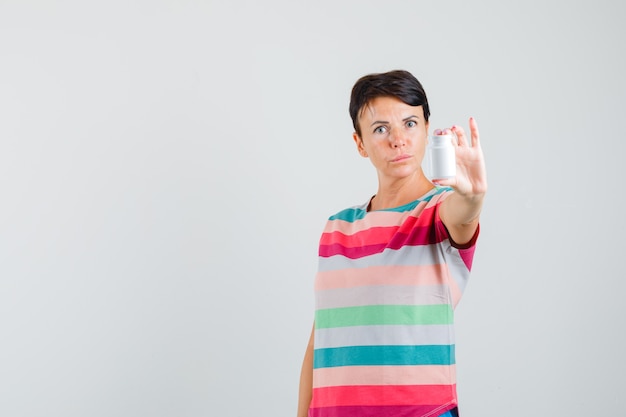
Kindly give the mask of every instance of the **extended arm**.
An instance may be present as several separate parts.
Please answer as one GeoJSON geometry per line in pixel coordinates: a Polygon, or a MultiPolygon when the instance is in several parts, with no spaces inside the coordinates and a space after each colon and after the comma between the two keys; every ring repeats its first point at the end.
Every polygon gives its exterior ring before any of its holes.
{"type": "Polygon", "coordinates": [[[470,241],[476,232],[485,194],[487,190],[487,183],[486,172],[482,150],[480,144],[478,128],[476,120],[471,117],[469,121],[471,136],[470,143],[462,127],[454,126],[450,129],[458,138],[458,142],[455,146],[455,150],[457,165],[457,174],[455,178],[443,180],[433,180],[434,184],[450,186],[456,191],[441,204],[440,215],[441,219],[448,230],[453,241],[457,244],[462,245],[470,241]]]}

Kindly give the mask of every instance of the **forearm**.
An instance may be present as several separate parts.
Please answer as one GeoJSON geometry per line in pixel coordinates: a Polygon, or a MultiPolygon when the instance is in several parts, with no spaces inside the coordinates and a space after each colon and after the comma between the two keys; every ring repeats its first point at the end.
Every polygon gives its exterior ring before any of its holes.
{"type": "Polygon", "coordinates": [[[475,222],[479,217],[483,206],[484,194],[469,196],[464,196],[457,192],[453,192],[444,202],[441,209],[442,215],[450,225],[457,225],[459,226],[469,224],[475,222]]]}
{"type": "Polygon", "coordinates": [[[302,365],[300,377],[298,402],[297,417],[307,417],[312,395],[313,364],[313,347],[314,329],[312,332],[305,353],[302,365]]]}
{"type": "Polygon", "coordinates": [[[461,245],[470,241],[474,235],[478,226],[479,219],[483,204],[484,194],[469,196],[464,196],[455,192],[450,195],[442,204],[440,210],[440,216],[450,235],[454,242],[461,245]]]}

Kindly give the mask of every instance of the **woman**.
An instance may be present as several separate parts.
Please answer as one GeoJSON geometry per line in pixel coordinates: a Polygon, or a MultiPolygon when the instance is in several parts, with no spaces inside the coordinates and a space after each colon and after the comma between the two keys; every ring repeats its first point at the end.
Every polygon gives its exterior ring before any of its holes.
{"type": "Polygon", "coordinates": [[[455,370],[453,313],[469,277],[476,242],[479,232],[479,217],[487,187],[486,173],[476,120],[469,118],[470,139],[458,125],[434,133],[455,134],[456,178],[429,180],[422,170],[422,161],[426,151],[430,112],[424,88],[411,73],[399,70],[364,76],[353,86],[349,108],[355,131],[353,136],[359,155],[370,159],[377,172],[378,186],[377,193],[364,204],[343,210],[330,217],[320,239],[319,268],[315,281],[316,307],[314,325],[303,363],[300,382],[298,417],[437,416],[458,416],[455,370]]]}

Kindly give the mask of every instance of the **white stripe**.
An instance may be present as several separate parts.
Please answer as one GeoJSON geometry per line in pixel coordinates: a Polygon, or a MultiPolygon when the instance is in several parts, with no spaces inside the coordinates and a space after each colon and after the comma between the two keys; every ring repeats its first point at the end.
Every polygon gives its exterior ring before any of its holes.
{"type": "Polygon", "coordinates": [[[453,325],[378,325],[376,326],[357,326],[322,329],[316,329],[314,337],[315,349],[350,346],[402,345],[445,345],[454,344],[454,330],[453,325]]]}
{"type": "Polygon", "coordinates": [[[322,290],[316,291],[316,309],[322,309],[372,305],[419,305],[452,304],[449,290],[447,286],[443,285],[396,286],[392,285],[383,285],[379,286],[366,286],[350,288],[341,288],[322,290]]]}
{"type": "Polygon", "coordinates": [[[467,268],[467,266],[460,255],[459,250],[455,248],[450,245],[446,250],[445,258],[448,266],[449,274],[454,280],[457,284],[462,294],[464,291],[470,276],[470,272],[467,268]]]}

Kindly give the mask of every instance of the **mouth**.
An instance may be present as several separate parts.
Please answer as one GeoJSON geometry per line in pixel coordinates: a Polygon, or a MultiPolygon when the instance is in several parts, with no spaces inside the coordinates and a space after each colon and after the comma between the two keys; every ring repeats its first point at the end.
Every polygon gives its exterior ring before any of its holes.
{"type": "Polygon", "coordinates": [[[399,155],[392,159],[391,162],[395,163],[397,162],[401,162],[407,159],[411,158],[411,155],[405,154],[401,154],[403,155],[399,155]]]}

